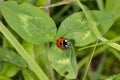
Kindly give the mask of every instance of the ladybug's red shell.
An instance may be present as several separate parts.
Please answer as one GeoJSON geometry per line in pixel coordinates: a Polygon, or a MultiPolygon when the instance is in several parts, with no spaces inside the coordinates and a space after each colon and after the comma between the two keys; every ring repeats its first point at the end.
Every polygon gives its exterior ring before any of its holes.
{"type": "Polygon", "coordinates": [[[69,45],[69,41],[63,37],[60,37],[56,42],[57,47],[61,49],[66,49],[69,45]]]}

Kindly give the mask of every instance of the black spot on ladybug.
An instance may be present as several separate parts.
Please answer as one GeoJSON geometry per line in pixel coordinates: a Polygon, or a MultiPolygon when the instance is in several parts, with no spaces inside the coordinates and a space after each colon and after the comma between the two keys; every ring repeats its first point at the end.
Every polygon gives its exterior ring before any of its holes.
{"type": "Polygon", "coordinates": [[[60,46],[63,46],[63,42],[60,42],[60,46]]]}

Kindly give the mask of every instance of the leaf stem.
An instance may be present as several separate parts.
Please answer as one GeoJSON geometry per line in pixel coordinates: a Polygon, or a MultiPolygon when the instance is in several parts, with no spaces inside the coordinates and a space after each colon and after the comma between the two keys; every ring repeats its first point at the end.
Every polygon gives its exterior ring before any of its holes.
{"type": "MultiPolygon", "coordinates": [[[[109,40],[107,41],[109,42],[106,41],[98,43],[97,46],[100,46],[111,42],[115,42],[120,41],[120,34],[119,36],[113,39],[109,40]]],[[[77,50],[79,50],[80,51],[85,49],[90,48],[95,46],[95,44],[91,44],[93,45],[90,45],[83,47],[77,50]]]]}
{"type": "Polygon", "coordinates": [[[118,50],[118,51],[120,51],[120,45],[116,43],[113,42],[108,40],[108,39],[105,39],[104,37],[99,37],[99,39],[104,42],[108,42],[108,43],[106,43],[108,45],[118,50]],[[109,42],[108,41],[109,41],[109,42]]]}
{"type": "Polygon", "coordinates": [[[97,46],[98,40],[96,42],[96,46],[94,48],[92,53],[90,57],[90,59],[87,65],[87,67],[85,73],[83,77],[83,80],[86,80],[86,76],[91,62],[95,52],[97,46]]]}
{"type": "Polygon", "coordinates": [[[40,8],[47,8],[54,7],[62,5],[71,3],[75,1],[76,0],[63,0],[63,1],[53,4],[45,6],[40,6],[40,8]]]}

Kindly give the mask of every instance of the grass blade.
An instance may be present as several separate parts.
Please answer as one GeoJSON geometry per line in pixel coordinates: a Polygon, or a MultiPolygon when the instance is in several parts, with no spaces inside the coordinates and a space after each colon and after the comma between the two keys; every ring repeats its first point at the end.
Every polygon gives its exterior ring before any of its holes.
{"type": "Polygon", "coordinates": [[[18,52],[28,64],[29,66],[32,70],[38,77],[39,79],[44,80],[50,80],[48,78],[41,69],[32,58],[28,53],[17,40],[10,32],[0,21],[0,30],[2,33],[8,40],[18,52]]]}
{"type": "MultiPolygon", "coordinates": [[[[90,17],[86,10],[84,8],[82,4],[79,0],[76,0],[79,5],[83,11],[87,19],[90,26],[89,27],[97,38],[104,42],[110,41],[109,40],[101,36],[100,32],[99,31],[93,21],[90,17]]],[[[120,45],[116,43],[112,42],[110,42],[106,44],[118,50],[119,52],[120,50],[120,45]]]]}

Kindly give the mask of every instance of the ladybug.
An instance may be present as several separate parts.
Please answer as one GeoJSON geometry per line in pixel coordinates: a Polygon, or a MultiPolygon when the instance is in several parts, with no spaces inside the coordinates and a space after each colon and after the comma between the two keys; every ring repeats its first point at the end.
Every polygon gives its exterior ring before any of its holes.
{"type": "Polygon", "coordinates": [[[69,41],[63,37],[60,37],[56,42],[57,47],[61,49],[65,49],[69,47],[69,41]]]}

